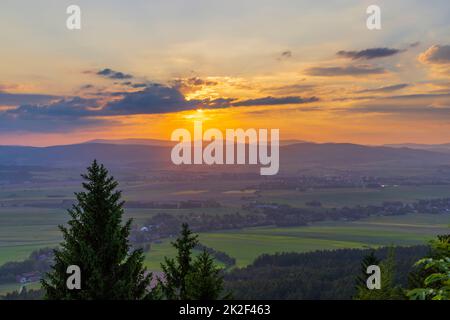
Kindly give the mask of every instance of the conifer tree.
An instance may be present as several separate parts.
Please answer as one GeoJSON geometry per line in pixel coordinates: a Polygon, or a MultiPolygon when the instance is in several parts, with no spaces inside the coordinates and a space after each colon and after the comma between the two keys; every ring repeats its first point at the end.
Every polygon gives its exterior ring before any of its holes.
{"type": "Polygon", "coordinates": [[[222,299],[221,295],[223,291],[223,278],[220,274],[220,269],[215,264],[214,260],[205,248],[202,253],[198,255],[193,264],[192,269],[193,269],[188,279],[188,289],[190,298],[194,300],[213,300],[222,299]]]}
{"type": "Polygon", "coordinates": [[[354,299],[359,300],[403,300],[406,298],[402,289],[400,286],[396,285],[395,280],[395,256],[394,247],[388,248],[388,253],[386,259],[380,262],[379,266],[381,270],[381,289],[368,289],[366,285],[358,287],[358,291],[354,299]]]}
{"type": "Polygon", "coordinates": [[[167,299],[174,300],[185,300],[189,299],[187,289],[187,278],[192,268],[191,264],[192,256],[192,251],[198,243],[198,235],[193,235],[191,230],[189,229],[188,224],[184,223],[181,230],[180,235],[172,244],[177,250],[177,255],[175,259],[165,257],[165,263],[161,264],[162,269],[165,276],[164,281],[158,281],[163,294],[167,299]]]}
{"type": "Polygon", "coordinates": [[[367,268],[372,265],[380,265],[381,260],[375,256],[375,251],[371,249],[370,253],[363,257],[363,259],[361,263],[360,272],[356,280],[356,287],[358,291],[359,292],[364,290],[368,290],[367,287],[367,280],[368,276],[367,272],[367,268]]]}
{"type": "Polygon", "coordinates": [[[121,192],[116,190],[118,183],[108,173],[107,169],[95,160],[82,176],[84,180],[82,184],[84,191],[75,194],[78,202],[68,211],[71,218],[67,227],[59,226],[64,238],[59,249],[55,250],[55,261],[51,271],[47,275],[46,279],[42,280],[42,285],[47,299],[94,299],[111,300],[118,299],[133,300],[147,297],[147,287],[150,282],[151,274],[147,274],[143,264],[144,257],[141,250],[130,251],[128,239],[130,231],[131,219],[123,225],[122,218],[124,213],[121,192]],[[77,265],[81,271],[81,289],[68,289],[66,282],[69,275],[66,272],[69,265],[77,265]]]}

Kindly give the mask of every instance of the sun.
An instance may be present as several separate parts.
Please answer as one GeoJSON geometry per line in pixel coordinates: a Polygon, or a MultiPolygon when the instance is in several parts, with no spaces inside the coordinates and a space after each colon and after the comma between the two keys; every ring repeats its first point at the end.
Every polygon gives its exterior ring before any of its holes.
{"type": "Polygon", "coordinates": [[[208,118],[205,113],[205,110],[199,108],[194,111],[189,112],[189,113],[184,116],[185,119],[195,120],[199,120],[203,121],[208,119],[208,118]]]}

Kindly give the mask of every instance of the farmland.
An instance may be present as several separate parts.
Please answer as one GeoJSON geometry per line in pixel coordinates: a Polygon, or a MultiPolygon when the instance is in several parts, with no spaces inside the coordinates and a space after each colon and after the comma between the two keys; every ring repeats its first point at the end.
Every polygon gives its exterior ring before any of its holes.
{"type": "MultiPolygon", "coordinates": [[[[213,247],[217,245],[219,250],[225,249],[245,263],[252,259],[259,253],[276,251],[280,248],[292,248],[296,250],[324,249],[338,246],[357,247],[367,243],[366,239],[357,238],[356,229],[366,227],[358,222],[347,223],[343,221],[343,225],[333,229],[325,223],[311,227],[295,229],[302,235],[300,243],[296,237],[292,238],[278,232],[276,236],[264,228],[258,230],[232,231],[202,235],[202,241],[213,247]],[[243,249],[242,251],[250,250],[247,259],[243,253],[235,252],[231,248],[238,239],[249,242],[235,247],[244,248],[251,243],[255,243],[254,248],[243,249]],[[340,233],[347,236],[334,239],[328,237],[330,233],[340,233]],[[322,228],[321,232],[313,232],[315,228],[322,228]],[[263,237],[268,237],[266,242],[263,237]]],[[[69,216],[64,208],[33,207],[17,205],[0,207],[0,264],[8,261],[24,259],[32,251],[41,247],[54,246],[62,239],[57,225],[65,223],[69,216]]],[[[262,190],[257,201],[283,203],[296,207],[304,207],[306,202],[313,200],[321,201],[323,208],[332,207],[378,204],[384,201],[398,200],[406,203],[422,199],[447,197],[450,193],[450,185],[425,186],[394,186],[378,189],[346,188],[306,190],[302,191],[288,190],[262,190]]],[[[252,189],[237,189],[233,182],[223,184],[221,188],[215,183],[201,190],[214,190],[216,197],[223,206],[216,208],[168,209],[136,208],[127,208],[125,218],[132,218],[137,225],[141,224],[156,213],[183,214],[199,213],[216,214],[239,212],[246,213],[241,207],[246,201],[241,198],[253,194],[252,189]]],[[[1,201],[34,201],[38,204],[42,201],[61,201],[61,198],[72,199],[76,186],[61,186],[33,187],[12,187],[7,190],[0,189],[1,201]]],[[[163,185],[158,192],[171,190],[172,201],[186,200],[190,197],[207,199],[204,192],[192,194],[192,190],[200,190],[193,187],[194,183],[169,183],[163,185]]],[[[146,199],[159,200],[152,186],[126,183],[122,186],[124,199],[146,199]]],[[[380,238],[384,238],[384,245],[389,242],[407,244],[425,239],[420,237],[416,239],[402,240],[400,235],[396,238],[387,234],[380,234],[380,238]]],[[[163,255],[165,248],[159,248],[158,244],[153,244],[154,253],[163,255]]],[[[411,216],[406,216],[404,223],[414,223],[416,217],[411,221],[411,216]]],[[[380,226],[371,225],[372,230],[380,231],[380,226]]]]}
{"type": "MultiPolygon", "coordinates": [[[[220,203],[220,207],[208,208],[161,208],[129,207],[125,209],[125,218],[133,218],[134,225],[141,225],[157,214],[162,213],[173,215],[196,215],[200,214],[217,215],[240,213],[245,216],[249,211],[242,206],[252,202],[286,204],[295,208],[308,208],[308,202],[315,201],[320,202],[321,208],[310,209],[319,211],[334,207],[374,205],[378,205],[386,201],[401,201],[405,203],[411,203],[420,199],[444,198],[450,196],[450,185],[390,185],[379,188],[360,188],[342,187],[338,188],[270,189],[254,189],[259,182],[251,179],[224,180],[210,179],[206,181],[154,181],[144,178],[140,180],[121,180],[120,188],[126,201],[158,201],[175,203],[180,201],[199,200],[203,201],[212,199],[220,203]]],[[[200,233],[200,242],[207,246],[226,253],[235,259],[238,267],[247,266],[260,254],[287,251],[302,252],[343,248],[362,248],[368,246],[375,247],[393,244],[405,246],[424,243],[438,234],[447,233],[450,222],[450,214],[435,215],[414,213],[400,216],[376,216],[355,221],[326,221],[313,223],[306,226],[286,227],[278,227],[270,226],[217,231],[200,233]]],[[[45,247],[56,247],[62,239],[57,226],[65,223],[69,217],[66,210],[70,205],[63,205],[74,200],[74,192],[80,190],[80,180],[70,179],[57,171],[59,181],[46,182],[15,185],[0,188],[0,265],[6,262],[25,260],[33,250],[45,247]]],[[[166,238],[151,244],[150,251],[146,253],[145,264],[149,270],[159,271],[164,258],[174,256],[175,252],[170,243],[174,238],[166,238]]],[[[0,286],[0,294],[19,288],[17,282],[0,286]]],[[[29,284],[30,289],[39,284],[29,284]]]]}
{"type": "MultiPolygon", "coordinates": [[[[423,244],[430,240],[438,234],[448,233],[450,225],[450,215],[433,215],[411,214],[410,215],[390,217],[377,217],[351,222],[323,222],[314,224],[310,226],[279,228],[267,227],[251,228],[219,232],[201,233],[199,238],[202,243],[217,250],[223,251],[237,259],[237,265],[241,267],[250,263],[258,256],[264,253],[287,252],[305,252],[317,250],[326,250],[342,248],[352,248],[375,247],[391,245],[400,245],[407,246],[417,244],[423,244]]],[[[169,246],[169,240],[165,240],[160,244],[153,244],[151,252],[147,255],[146,264],[150,269],[158,270],[164,252],[173,253],[169,246]]]]}

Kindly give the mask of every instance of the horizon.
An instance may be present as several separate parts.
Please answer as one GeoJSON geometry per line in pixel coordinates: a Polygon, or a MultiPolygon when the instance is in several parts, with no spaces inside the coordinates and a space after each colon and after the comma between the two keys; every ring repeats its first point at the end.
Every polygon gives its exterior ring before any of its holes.
{"type": "MultiPolygon", "coordinates": [[[[116,142],[121,142],[139,140],[143,142],[147,141],[153,141],[156,143],[160,142],[163,143],[170,143],[175,145],[178,141],[172,141],[169,139],[165,140],[161,139],[143,138],[131,138],[109,139],[104,139],[92,138],[94,139],[77,141],[63,144],[36,144],[32,145],[28,144],[0,144],[0,146],[17,147],[32,147],[41,148],[63,146],[86,144],[92,144],[96,143],[105,144],[118,144],[116,142]]],[[[280,143],[293,142],[289,144],[345,144],[358,145],[370,147],[385,147],[402,146],[408,148],[408,145],[427,146],[433,146],[450,145],[450,142],[438,143],[424,143],[408,142],[388,144],[368,144],[347,142],[325,141],[321,142],[313,141],[308,141],[300,139],[280,139],[280,143]]],[[[212,141],[205,140],[201,140],[206,143],[210,143],[212,141]]],[[[136,145],[141,145],[137,141],[136,145]]],[[[218,139],[218,140],[226,141],[222,139],[218,139]]],[[[280,145],[281,148],[284,145],[280,145]]]]}

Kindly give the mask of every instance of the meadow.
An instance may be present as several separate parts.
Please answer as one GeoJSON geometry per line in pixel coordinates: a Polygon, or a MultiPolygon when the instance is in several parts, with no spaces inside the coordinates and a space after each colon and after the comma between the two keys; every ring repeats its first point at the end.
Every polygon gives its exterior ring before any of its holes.
{"type": "MultiPolygon", "coordinates": [[[[249,228],[238,230],[229,230],[217,232],[199,233],[199,240],[203,244],[226,253],[235,258],[237,267],[243,267],[251,263],[258,256],[265,253],[288,252],[305,252],[319,250],[330,250],[344,248],[361,248],[394,245],[408,246],[418,244],[424,244],[439,234],[449,233],[450,228],[450,214],[441,215],[421,214],[410,214],[399,216],[380,216],[356,221],[322,222],[313,224],[309,226],[280,228],[272,227],[249,228]]],[[[43,233],[19,242],[3,243],[0,248],[2,263],[11,260],[21,260],[27,257],[30,252],[41,247],[56,246],[60,239],[54,229],[51,233],[43,233]]],[[[152,243],[150,252],[146,253],[145,266],[151,271],[160,271],[164,257],[175,257],[175,251],[171,244],[174,239],[164,239],[157,243],[152,243]]],[[[0,285],[0,295],[10,291],[19,289],[20,285],[15,283],[0,285]]],[[[38,284],[27,284],[27,288],[35,288],[38,284]]],[[[49,226],[43,223],[43,230],[49,226]]]]}
{"type": "MultiPolygon", "coordinates": [[[[246,214],[241,205],[249,202],[242,197],[253,196],[251,189],[239,189],[236,184],[242,185],[242,181],[222,183],[218,181],[211,183],[206,187],[199,188],[196,182],[170,183],[161,183],[158,190],[155,183],[127,182],[121,184],[124,198],[130,200],[159,200],[160,194],[169,194],[172,201],[181,201],[194,198],[207,199],[213,196],[222,204],[222,208],[167,209],[127,208],[125,218],[133,218],[136,224],[141,224],[155,214],[162,212],[173,214],[185,214],[196,213],[219,214],[239,212],[246,214]]],[[[40,247],[55,246],[61,241],[61,235],[57,226],[66,222],[69,217],[65,209],[54,208],[18,206],[14,207],[5,205],[0,207],[0,262],[23,260],[30,252],[40,247]]],[[[295,207],[304,207],[308,201],[316,200],[321,202],[323,207],[334,207],[379,204],[385,201],[394,201],[413,202],[419,199],[444,198],[450,194],[450,185],[435,186],[394,186],[378,189],[345,188],[327,189],[315,189],[303,191],[287,190],[263,190],[257,200],[263,202],[285,203],[295,207]]],[[[43,186],[23,186],[0,188],[0,197],[1,201],[50,201],[60,201],[64,199],[73,199],[73,192],[77,190],[78,184],[69,183],[43,186]]],[[[357,222],[348,224],[344,222],[353,232],[346,229],[329,229],[330,233],[349,232],[345,239],[333,239],[329,240],[325,231],[313,234],[310,231],[308,239],[314,243],[308,243],[303,240],[303,248],[322,248],[333,247],[335,243],[330,241],[344,241],[346,245],[358,246],[367,241],[356,237],[357,222]]],[[[220,246],[231,241],[226,238],[242,237],[241,231],[224,232],[221,240],[219,234],[205,236],[205,244],[214,244],[218,242],[220,246]]],[[[292,239],[279,237],[270,239],[274,244],[264,244],[269,251],[273,247],[278,248],[275,243],[279,242],[291,248],[292,239]]],[[[261,249],[251,250],[261,254],[265,249],[258,245],[261,249]]],[[[253,230],[253,241],[259,243],[253,230]]],[[[258,233],[259,237],[268,236],[258,233]]],[[[298,248],[295,240],[293,247],[298,248]]],[[[153,247],[158,251],[158,244],[153,247]]],[[[387,240],[391,239],[385,234],[387,240]]]]}
{"type": "MultiPolygon", "coordinates": [[[[309,226],[278,228],[272,227],[263,227],[205,233],[201,233],[199,237],[201,243],[213,248],[227,253],[236,259],[238,268],[248,265],[258,256],[265,253],[288,252],[305,252],[319,250],[329,250],[343,248],[355,248],[376,247],[392,245],[408,246],[418,244],[424,244],[439,234],[449,233],[450,228],[450,214],[440,215],[411,214],[407,215],[384,217],[376,217],[350,222],[321,222],[309,226]]],[[[172,256],[174,252],[170,245],[170,240],[166,239],[159,244],[153,244],[151,250],[146,257],[146,266],[152,270],[160,270],[160,264],[164,255],[172,256]]]]}

